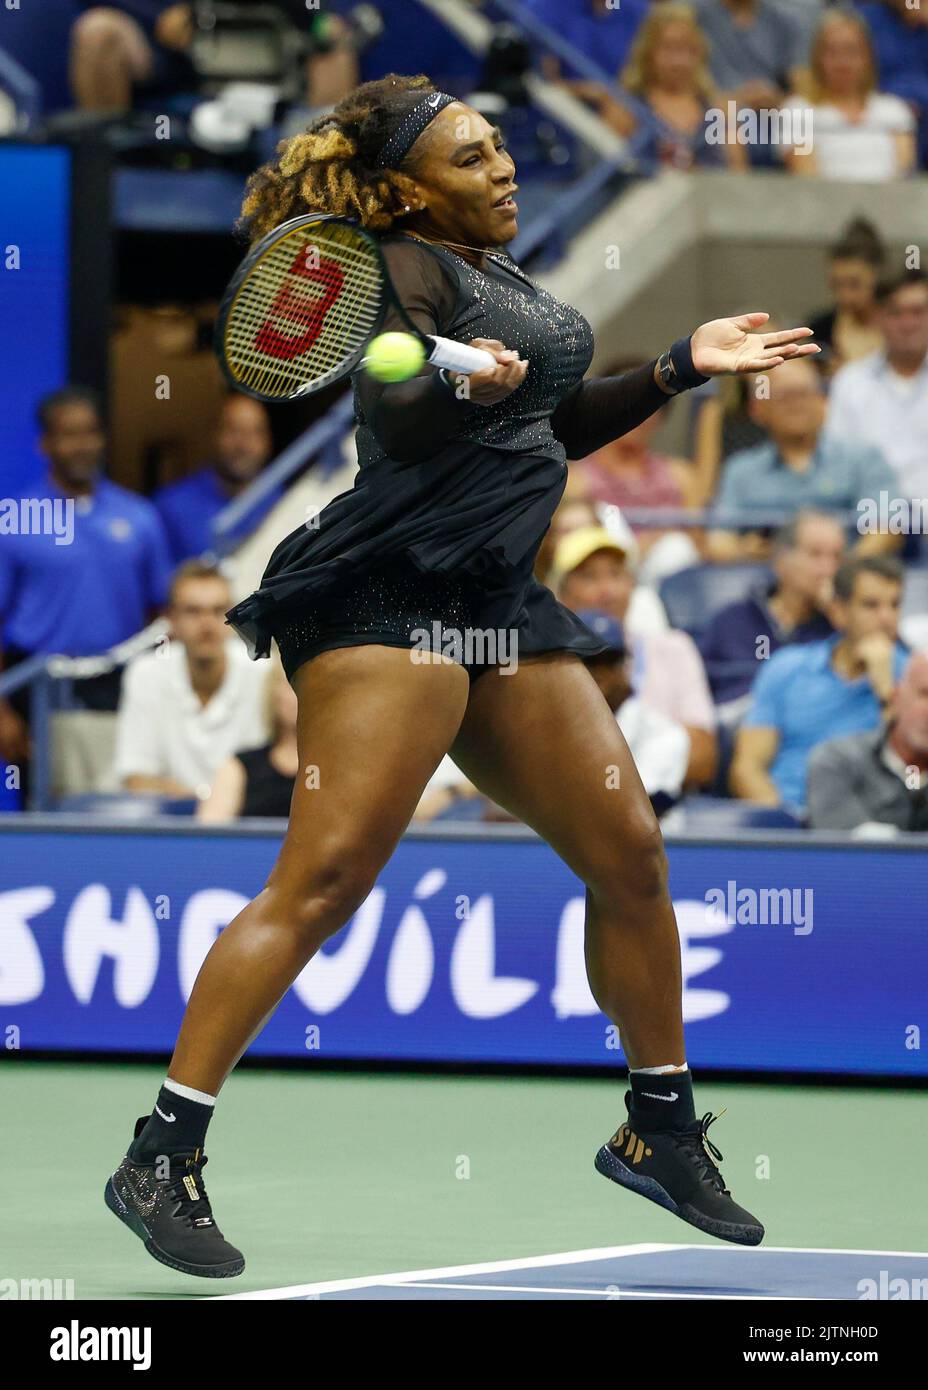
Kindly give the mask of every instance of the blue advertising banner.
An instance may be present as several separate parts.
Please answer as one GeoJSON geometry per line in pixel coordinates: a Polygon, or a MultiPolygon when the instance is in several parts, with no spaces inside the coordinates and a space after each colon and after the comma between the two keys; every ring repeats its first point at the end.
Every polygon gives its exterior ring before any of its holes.
{"type": "MultiPolygon", "coordinates": [[[[366,903],[306,968],[250,1051],[253,1056],[614,1066],[621,1060],[615,1030],[598,1010],[588,990],[583,967],[583,894],[580,884],[544,844],[529,838],[409,836],[402,843],[366,903]]],[[[670,842],[671,885],[681,935],[689,1061],[696,1068],[927,1076],[921,1033],[928,1025],[928,870],[924,853],[905,847],[843,847],[780,834],[774,842],[670,842]]],[[[197,971],[214,938],[263,885],[280,843],[275,831],[96,827],[58,829],[23,818],[0,837],[5,866],[0,893],[0,1028],[6,1049],[170,1052],[197,971]]]]}

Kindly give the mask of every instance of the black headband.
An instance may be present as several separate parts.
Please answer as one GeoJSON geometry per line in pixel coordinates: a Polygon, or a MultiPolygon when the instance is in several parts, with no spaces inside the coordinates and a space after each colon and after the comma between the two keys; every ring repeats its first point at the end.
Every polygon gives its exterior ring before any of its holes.
{"type": "Polygon", "coordinates": [[[396,167],[425,128],[444,107],[459,99],[442,92],[434,92],[411,109],[391,136],[386,140],[377,157],[376,164],[385,167],[396,167]]]}

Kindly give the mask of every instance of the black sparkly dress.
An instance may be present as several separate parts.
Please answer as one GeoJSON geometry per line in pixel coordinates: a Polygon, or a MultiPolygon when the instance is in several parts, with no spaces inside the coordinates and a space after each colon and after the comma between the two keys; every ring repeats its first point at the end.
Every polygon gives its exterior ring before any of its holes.
{"type": "MultiPolygon", "coordinates": [[[[457,397],[429,365],[410,381],[384,385],[358,369],[353,378],[359,469],[353,488],[333,499],[313,522],[281,540],[270,559],[259,589],[230,610],[226,619],[244,639],[253,658],[268,655],[274,637],[288,676],[321,650],[370,643],[404,647],[422,643],[422,632],[479,630],[510,633],[509,651],[522,656],[561,649],[590,656],[605,650],[601,641],[532,576],[534,560],[566,482],[568,458],[581,458],[633,428],[668,400],[653,381],[653,364],[619,377],[582,380],[592,358],[593,337],[587,320],[525,276],[502,248],[486,253],[482,270],[451,250],[396,232],[382,239],[382,249],[401,303],[420,329],[465,342],[475,338],[497,339],[530,362],[525,382],[505,399],[486,407],[457,397]]],[[[390,312],[383,331],[404,330],[402,320],[390,312]]],[[[472,680],[489,667],[465,662],[472,680]]]]}

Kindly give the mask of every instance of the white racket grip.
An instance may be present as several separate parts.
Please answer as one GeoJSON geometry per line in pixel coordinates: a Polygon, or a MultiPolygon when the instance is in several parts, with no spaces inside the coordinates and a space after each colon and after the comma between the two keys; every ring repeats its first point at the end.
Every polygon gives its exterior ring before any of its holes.
{"type": "Polygon", "coordinates": [[[433,365],[466,375],[493,368],[498,365],[497,360],[490,352],[439,336],[429,334],[429,340],[435,344],[427,360],[433,365]]]}

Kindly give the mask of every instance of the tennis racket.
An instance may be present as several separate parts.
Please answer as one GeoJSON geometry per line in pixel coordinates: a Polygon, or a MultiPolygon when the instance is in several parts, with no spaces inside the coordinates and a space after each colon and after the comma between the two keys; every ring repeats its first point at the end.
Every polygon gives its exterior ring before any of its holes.
{"type": "Polygon", "coordinates": [[[216,351],[227,378],[236,389],[263,401],[291,400],[313,394],[352,371],[361,359],[370,340],[378,334],[391,302],[413,335],[423,344],[427,362],[465,375],[497,366],[493,354],[446,338],[421,333],[399,304],[377,239],[351,219],[325,213],[291,218],[262,238],[245,259],[225,292],[216,327],[216,351]]]}

